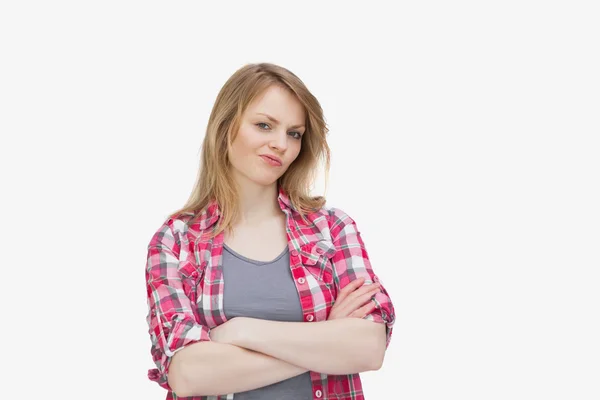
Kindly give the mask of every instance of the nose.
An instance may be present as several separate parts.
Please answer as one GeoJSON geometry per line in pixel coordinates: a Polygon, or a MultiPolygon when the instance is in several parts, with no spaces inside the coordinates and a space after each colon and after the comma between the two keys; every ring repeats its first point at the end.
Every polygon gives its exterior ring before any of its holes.
{"type": "Polygon", "coordinates": [[[278,131],[273,137],[270,144],[270,148],[277,149],[282,152],[285,152],[288,146],[287,136],[287,132],[283,131],[278,131]]]}

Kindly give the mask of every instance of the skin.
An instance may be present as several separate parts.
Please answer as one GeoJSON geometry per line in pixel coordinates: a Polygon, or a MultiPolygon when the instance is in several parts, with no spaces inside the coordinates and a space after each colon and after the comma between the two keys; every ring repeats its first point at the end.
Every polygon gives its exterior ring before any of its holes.
{"type": "MultiPolygon", "coordinates": [[[[229,246],[254,259],[269,260],[278,255],[288,242],[284,229],[277,230],[277,226],[284,228],[285,219],[277,202],[277,179],[283,175],[299,154],[305,129],[304,123],[306,116],[303,106],[289,90],[276,85],[270,87],[250,105],[242,115],[239,131],[228,152],[233,168],[232,172],[241,189],[243,219],[234,226],[236,234],[233,239],[226,235],[224,240],[229,246]],[[262,160],[261,154],[275,155],[282,160],[282,166],[273,167],[262,160]],[[267,242],[272,250],[262,248],[267,242]]],[[[358,319],[357,323],[365,328],[365,334],[378,336],[379,340],[365,352],[364,360],[374,360],[367,368],[379,364],[383,357],[385,332],[383,325],[360,320],[376,307],[370,299],[379,289],[379,284],[363,285],[364,280],[359,279],[346,286],[340,293],[330,313],[328,321],[350,317],[358,319]]],[[[255,339],[264,339],[265,329],[275,333],[275,337],[282,334],[289,338],[301,326],[288,323],[277,323],[246,318],[235,318],[211,330],[211,339],[216,342],[237,345],[269,354],[270,348],[253,348],[255,339]],[[239,335],[240,331],[245,334],[242,339],[239,335]]],[[[282,356],[275,350],[272,356],[282,356]]],[[[302,359],[292,361],[303,363],[302,359]]],[[[309,330],[314,328],[306,326],[309,330]]]]}
{"type": "Polygon", "coordinates": [[[240,193],[242,217],[241,223],[252,223],[281,214],[277,201],[277,181],[285,172],[298,156],[302,145],[302,136],[305,131],[305,122],[306,116],[304,108],[295,95],[288,90],[277,85],[273,85],[249,105],[242,116],[239,130],[228,152],[232,167],[232,173],[240,188],[240,193]],[[282,161],[282,166],[274,167],[266,163],[259,155],[267,154],[279,157],[282,161]],[[265,114],[271,116],[279,122],[272,122],[265,114]]]}
{"type": "MultiPolygon", "coordinates": [[[[375,285],[363,285],[363,279],[358,279],[341,290],[327,321],[308,323],[279,322],[248,318],[234,318],[210,330],[211,340],[189,345],[174,355],[168,378],[170,385],[179,396],[212,395],[250,390],[287,379],[310,370],[333,374],[346,374],[378,369],[383,361],[385,349],[385,326],[361,319],[375,308],[370,298],[380,289],[375,285]],[[327,341],[318,338],[336,338],[327,341]]],[[[240,190],[240,220],[234,223],[235,235],[231,238],[225,233],[225,243],[240,253],[258,260],[269,260],[278,255],[287,243],[285,216],[277,201],[277,181],[297,158],[302,145],[301,137],[305,132],[305,109],[292,92],[279,86],[271,86],[246,109],[241,118],[239,130],[228,151],[234,177],[240,190]],[[282,160],[282,165],[273,167],[260,158],[261,154],[275,155],[282,160]],[[274,122],[263,114],[268,114],[279,122],[274,122]]]]}

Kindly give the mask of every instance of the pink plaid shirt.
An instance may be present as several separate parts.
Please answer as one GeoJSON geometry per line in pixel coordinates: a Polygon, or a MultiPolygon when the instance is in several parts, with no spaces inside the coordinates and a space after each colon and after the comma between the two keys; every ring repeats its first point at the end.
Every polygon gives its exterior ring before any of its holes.
{"type": "MultiPolygon", "coordinates": [[[[148,378],[168,390],[166,400],[177,399],[167,382],[167,374],[172,356],[184,346],[200,341],[210,341],[209,330],[227,321],[223,306],[223,275],[220,267],[223,248],[224,232],[209,240],[200,232],[208,232],[215,227],[220,215],[218,204],[214,200],[202,213],[199,219],[189,227],[186,223],[193,215],[188,213],[167,219],[153,236],[148,246],[146,275],[149,312],[147,318],[151,340],[151,355],[157,367],[148,371],[148,378]]],[[[326,320],[339,291],[353,280],[364,276],[366,283],[380,282],[372,268],[363,242],[354,220],[339,209],[326,207],[308,216],[310,224],[304,222],[281,187],[277,201],[286,215],[291,270],[299,295],[304,318],[307,323],[326,320]]],[[[310,371],[314,400],[329,399],[360,400],[364,398],[359,374],[329,375],[310,371]]],[[[395,318],[393,305],[385,288],[381,285],[381,290],[373,297],[377,307],[365,319],[386,324],[388,347],[395,318]]],[[[234,393],[219,396],[194,396],[187,399],[202,400],[234,400],[234,393]]]]}

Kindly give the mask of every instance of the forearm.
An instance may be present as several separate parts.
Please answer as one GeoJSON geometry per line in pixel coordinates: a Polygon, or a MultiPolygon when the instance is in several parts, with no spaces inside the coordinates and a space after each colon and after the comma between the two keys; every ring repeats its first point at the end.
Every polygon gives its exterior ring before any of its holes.
{"type": "Polygon", "coordinates": [[[181,397],[205,395],[219,395],[246,391],[266,386],[302,374],[308,370],[270,356],[232,345],[214,342],[200,342],[188,346],[174,355],[169,372],[169,382],[175,393],[181,397]],[[170,382],[173,374],[173,383],[170,382]]]}
{"type": "Polygon", "coordinates": [[[300,366],[310,370],[328,374],[349,374],[378,369],[381,364],[385,350],[385,325],[366,320],[354,318],[348,318],[319,322],[308,323],[302,322],[280,322],[246,318],[243,322],[243,330],[235,339],[233,343],[245,348],[266,354],[294,365],[300,366]]]}

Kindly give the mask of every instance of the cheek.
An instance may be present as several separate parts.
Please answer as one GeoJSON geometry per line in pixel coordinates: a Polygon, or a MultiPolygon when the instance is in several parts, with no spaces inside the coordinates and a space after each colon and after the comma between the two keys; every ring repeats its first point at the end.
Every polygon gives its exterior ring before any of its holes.
{"type": "Polygon", "coordinates": [[[229,152],[229,159],[232,164],[239,167],[241,164],[245,163],[245,159],[247,158],[248,151],[246,147],[242,141],[238,140],[239,136],[232,144],[232,146],[229,152]]]}
{"type": "Polygon", "coordinates": [[[245,153],[246,145],[244,142],[244,139],[240,133],[232,143],[230,151],[231,155],[239,157],[245,153]]]}
{"type": "Polygon", "coordinates": [[[232,147],[239,153],[246,153],[257,147],[257,142],[256,144],[257,138],[255,132],[253,132],[251,127],[247,127],[242,129],[240,129],[237,136],[235,140],[232,144],[232,147]]]}

